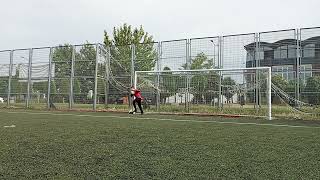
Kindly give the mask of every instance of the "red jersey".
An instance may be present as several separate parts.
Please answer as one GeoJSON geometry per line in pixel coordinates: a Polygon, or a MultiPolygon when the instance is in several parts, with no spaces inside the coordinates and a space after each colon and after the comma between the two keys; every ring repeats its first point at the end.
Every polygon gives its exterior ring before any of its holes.
{"type": "Polygon", "coordinates": [[[138,98],[142,99],[141,92],[140,90],[136,89],[132,89],[133,92],[134,90],[134,94],[132,94],[136,97],[134,98],[138,98]]]}

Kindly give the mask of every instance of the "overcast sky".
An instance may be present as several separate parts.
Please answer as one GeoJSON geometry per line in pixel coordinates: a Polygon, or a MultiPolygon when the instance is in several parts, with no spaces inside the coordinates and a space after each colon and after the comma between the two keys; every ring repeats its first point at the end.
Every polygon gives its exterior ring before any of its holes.
{"type": "Polygon", "coordinates": [[[0,50],[7,49],[46,46],[52,46],[65,43],[78,44],[86,41],[93,42],[103,42],[103,31],[105,30],[111,33],[114,26],[118,26],[125,23],[135,26],[143,25],[146,31],[153,35],[156,41],[185,38],[233,34],[293,28],[320,26],[320,0],[231,0],[115,0],[111,1],[107,0],[0,0],[0,50]]]}

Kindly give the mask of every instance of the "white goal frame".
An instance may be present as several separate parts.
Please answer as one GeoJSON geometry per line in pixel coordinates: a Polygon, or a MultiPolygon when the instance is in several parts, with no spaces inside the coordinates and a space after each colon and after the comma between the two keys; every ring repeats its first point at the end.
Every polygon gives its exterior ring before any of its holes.
{"type": "Polygon", "coordinates": [[[268,114],[267,116],[268,120],[272,120],[272,109],[271,98],[272,88],[271,90],[272,85],[271,78],[272,76],[271,71],[271,67],[252,67],[250,68],[229,68],[223,69],[225,68],[219,69],[205,69],[187,70],[172,70],[154,71],[135,71],[134,76],[134,86],[136,89],[137,85],[138,77],[138,73],[161,73],[180,72],[198,72],[215,71],[219,72],[224,71],[235,71],[254,70],[265,70],[268,72],[267,81],[267,96],[268,114]]]}

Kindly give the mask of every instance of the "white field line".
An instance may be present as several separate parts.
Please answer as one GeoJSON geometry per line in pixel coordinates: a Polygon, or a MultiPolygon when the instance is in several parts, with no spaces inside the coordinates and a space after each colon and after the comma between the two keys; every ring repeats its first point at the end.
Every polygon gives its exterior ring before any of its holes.
{"type": "Polygon", "coordinates": [[[85,117],[104,118],[112,118],[127,119],[131,119],[150,120],[166,121],[179,122],[184,122],[203,123],[208,123],[225,124],[244,125],[264,126],[279,127],[299,128],[320,128],[320,126],[302,126],[297,125],[277,124],[271,124],[251,123],[231,122],[225,121],[203,120],[199,120],[179,119],[159,118],[136,117],[138,116],[132,117],[134,116],[116,116],[108,115],[104,116],[98,115],[90,115],[78,114],[74,114],[68,113],[70,114],[62,113],[57,113],[39,112],[5,112],[3,113],[14,114],[22,114],[39,115],[43,115],[62,116],[68,116],[85,117]]]}
{"type": "Polygon", "coordinates": [[[12,128],[17,127],[15,125],[12,125],[8,126],[4,126],[4,128],[12,128]]]}

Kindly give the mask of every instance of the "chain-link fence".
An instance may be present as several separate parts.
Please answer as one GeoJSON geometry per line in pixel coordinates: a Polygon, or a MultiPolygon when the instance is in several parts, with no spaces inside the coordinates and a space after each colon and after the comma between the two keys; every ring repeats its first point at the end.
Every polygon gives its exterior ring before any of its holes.
{"type": "MultiPolygon", "coordinates": [[[[4,51],[0,51],[0,107],[15,107],[73,109],[128,109],[131,103],[131,99],[129,95],[129,88],[134,85],[134,71],[190,70],[197,69],[238,68],[261,67],[272,67],[273,83],[285,93],[287,104],[299,106],[303,103],[316,105],[320,103],[318,76],[320,72],[320,28],[303,28],[285,30],[222,36],[165,41],[146,44],[139,44],[107,47],[100,44],[69,45],[63,46],[42,48],[20,49],[4,51]]],[[[164,104],[179,104],[182,110],[188,112],[191,107],[206,105],[215,106],[221,109],[229,103],[224,95],[225,83],[246,84],[247,80],[256,83],[265,78],[257,72],[244,77],[233,74],[220,74],[216,82],[219,86],[203,94],[193,94],[187,91],[187,84],[197,84],[188,77],[181,77],[180,81],[181,87],[176,90],[177,94],[173,94],[169,92],[159,91],[155,88],[151,91],[145,92],[145,106],[151,109],[160,110],[160,106],[164,104]]],[[[245,94],[245,101],[248,106],[258,111],[266,96],[259,86],[249,88],[245,94]]],[[[273,104],[281,104],[284,102],[277,99],[274,91],[272,100],[273,104]]],[[[160,86],[162,79],[156,76],[153,80],[153,84],[160,86]]],[[[240,102],[236,94],[233,98],[235,102],[240,102]]]]}

